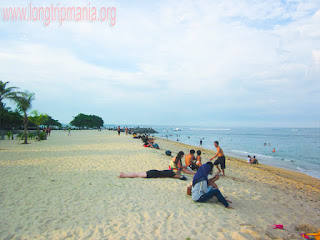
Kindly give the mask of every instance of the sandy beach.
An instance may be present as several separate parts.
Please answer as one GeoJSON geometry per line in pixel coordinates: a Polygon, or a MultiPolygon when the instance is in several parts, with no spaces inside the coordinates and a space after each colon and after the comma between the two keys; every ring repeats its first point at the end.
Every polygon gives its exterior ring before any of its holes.
{"type": "MultiPolygon", "coordinates": [[[[164,150],[170,150],[176,154],[180,149],[186,153],[192,148],[198,148],[158,138],[157,142],[162,149],[158,150],[143,147],[141,141],[125,135],[117,136],[116,132],[104,130],[100,132],[91,129],[90,131],[72,131],[72,136],[67,137],[67,132],[54,130],[48,140],[39,142],[32,141],[27,145],[20,144],[16,141],[0,140],[0,239],[155,239],[285,239],[290,240],[301,239],[300,232],[320,230],[320,180],[295,172],[262,165],[254,166],[246,164],[243,160],[227,157],[226,177],[220,179],[217,183],[223,194],[233,201],[234,210],[229,210],[214,201],[206,203],[195,203],[186,193],[186,187],[190,184],[192,177],[185,181],[173,179],[118,179],[119,172],[141,172],[153,169],[163,170],[168,168],[170,158],[164,154],[164,150]],[[272,224],[284,224],[284,230],[272,229],[272,224]]],[[[214,151],[203,149],[204,162],[213,156],[214,151]]]]}

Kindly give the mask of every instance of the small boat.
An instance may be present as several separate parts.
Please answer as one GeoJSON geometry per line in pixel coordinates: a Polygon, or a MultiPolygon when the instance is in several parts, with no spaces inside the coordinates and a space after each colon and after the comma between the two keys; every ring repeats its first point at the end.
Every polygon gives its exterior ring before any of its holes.
{"type": "Polygon", "coordinates": [[[181,131],[181,129],[180,128],[176,128],[176,129],[173,130],[175,131],[181,131]]]}

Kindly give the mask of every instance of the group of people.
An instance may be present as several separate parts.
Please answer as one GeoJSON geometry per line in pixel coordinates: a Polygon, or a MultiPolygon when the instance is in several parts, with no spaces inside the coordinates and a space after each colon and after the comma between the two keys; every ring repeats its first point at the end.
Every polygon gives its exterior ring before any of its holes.
{"type": "Polygon", "coordinates": [[[145,147],[148,147],[158,149],[160,149],[159,145],[156,143],[155,142],[156,139],[155,138],[151,138],[147,135],[139,135],[135,133],[133,133],[133,138],[137,139],[141,139],[143,143],[144,148],[145,147]]]}
{"type": "Polygon", "coordinates": [[[132,130],[127,127],[126,127],[122,129],[120,127],[119,125],[117,128],[118,135],[119,137],[121,132],[125,132],[127,134],[125,135],[132,134],[132,130]]]}
{"type": "MultiPolygon", "coordinates": [[[[187,194],[192,196],[192,200],[196,202],[205,202],[212,198],[216,196],[219,202],[220,202],[227,208],[232,208],[229,203],[232,203],[227,200],[221,193],[216,183],[215,182],[220,178],[222,169],[223,177],[225,174],[225,158],[222,150],[219,146],[219,142],[216,140],[215,145],[217,149],[217,154],[211,158],[209,162],[202,164],[201,160],[201,152],[199,149],[197,152],[197,156],[194,156],[196,150],[190,150],[190,153],[185,156],[183,151],[179,151],[177,155],[171,159],[168,170],[150,170],[146,172],[134,173],[125,173],[121,172],[118,178],[173,178],[183,180],[187,180],[187,176],[183,175],[182,173],[193,175],[193,179],[191,185],[187,189],[187,194]],[[218,169],[218,173],[212,178],[208,179],[208,177],[212,172],[215,165],[218,169]],[[183,165],[182,160],[184,156],[185,158],[185,165],[183,165]],[[213,163],[211,161],[217,157],[219,158],[213,163]],[[220,163],[221,169],[218,166],[220,163]]],[[[146,144],[147,142],[152,145],[155,143],[147,136],[142,136],[134,135],[134,138],[139,138],[146,144]]],[[[166,154],[171,156],[171,152],[167,150],[166,154]]]]}
{"type": "Polygon", "coordinates": [[[247,162],[249,164],[259,164],[258,161],[255,156],[251,157],[252,156],[248,155],[247,162]]]}

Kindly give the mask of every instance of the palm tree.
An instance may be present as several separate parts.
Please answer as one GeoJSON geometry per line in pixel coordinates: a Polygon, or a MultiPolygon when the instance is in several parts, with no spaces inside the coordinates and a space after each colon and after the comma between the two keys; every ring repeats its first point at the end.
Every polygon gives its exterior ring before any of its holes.
{"type": "Polygon", "coordinates": [[[31,108],[32,104],[32,102],[34,99],[34,93],[29,93],[28,90],[17,95],[14,99],[16,101],[18,110],[24,114],[24,144],[27,144],[28,136],[28,131],[27,127],[28,123],[28,118],[27,111],[31,108]]]}
{"type": "Polygon", "coordinates": [[[48,116],[47,114],[39,114],[39,112],[35,110],[34,111],[30,113],[34,115],[32,116],[30,116],[29,119],[30,121],[36,125],[37,125],[38,137],[38,141],[40,141],[40,133],[39,126],[45,124],[46,120],[47,122],[48,116]]]}
{"type": "Polygon", "coordinates": [[[6,85],[10,82],[4,82],[0,80],[0,103],[2,106],[2,100],[7,99],[9,99],[14,100],[16,96],[17,92],[15,90],[19,88],[15,87],[6,87],[6,85]]]}
{"type": "Polygon", "coordinates": [[[0,80],[0,132],[2,128],[1,121],[1,114],[4,107],[4,103],[2,102],[5,98],[6,99],[14,100],[18,92],[16,92],[17,87],[7,87],[7,84],[10,82],[4,82],[0,80]]]}

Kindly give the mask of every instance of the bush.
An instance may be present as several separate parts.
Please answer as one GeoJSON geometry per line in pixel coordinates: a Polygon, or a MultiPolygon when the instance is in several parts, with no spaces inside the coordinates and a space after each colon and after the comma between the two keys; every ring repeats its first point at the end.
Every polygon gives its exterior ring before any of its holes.
{"type": "MultiPolygon", "coordinates": [[[[30,140],[35,139],[37,138],[37,135],[33,133],[28,133],[28,139],[32,139],[30,140]]],[[[17,133],[17,138],[21,140],[25,139],[24,138],[24,133],[19,133],[18,135],[17,133]]]]}
{"type": "Polygon", "coordinates": [[[18,133],[17,136],[17,138],[21,140],[24,139],[24,133],[18,133]]]}
{"type": "Polygon", "coordinates": [[[32,139],[31,140],[35,139],[37,135],[33,133],[28,133],[28,139],[32,139]]]}
{"type": "Polygon", "coordinates": [[[47,136],[46,132],[41,132],[40,135],[40,140],[47,140],[47,136]]]}
{"type": "Polygon", "coordinates": [[[8,138],[8,140],[12,139],[10,138],[13,137],[13,133],[10,131],[6,133],[6,134],[8,138]]]}

